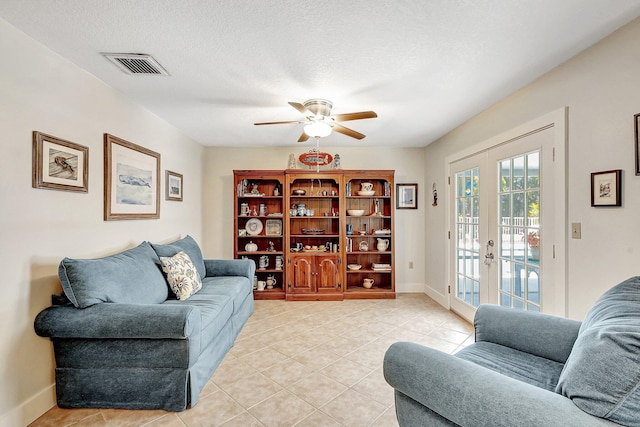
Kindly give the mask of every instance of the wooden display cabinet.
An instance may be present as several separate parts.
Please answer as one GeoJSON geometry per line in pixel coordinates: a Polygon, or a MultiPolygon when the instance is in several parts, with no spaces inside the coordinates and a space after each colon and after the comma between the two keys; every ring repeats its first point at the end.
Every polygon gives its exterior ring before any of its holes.
{"type": "Polygon", "coordinates": [[[345,239],[344,243],[346,258],[346,279],[345,298],[395,298],[394,237],[393,205],[394,179],[393,171],[373,170],[345,171],[345,239]],[[373,287],[365,288],[363,284],[365,278],[373,279],[373,287]],[[360,269],[354,270],[350,269],[349,265],[359,265],[360,269]]]}
{"type": "Polygon", "coordinates": [[[287,218],[286,237],[287,279],[286,300],[343,300],[342,284],[343,282],[342,255],[340,247],[341,237],[341,222],[342,216],[341,207],[342,171],[331,171],[318,173],[305,171],[287,170],[285,179],[287,203],[285,214],[287,218]]]}
{"type": "Polygon", "coordinates": [[[235,193],[234,216],[234,257],[238,259],[247,258],[252,259],[256,265],[256,276],[254,280],[254,299],[285,299],[284,284],[286,280],[284,233],[284,171],[270,171],[234,170],[235,193]],[[257,290],[257,281],[266,281],[270,278],[275,279],[276,284],[271,288],[257,290]]]}
{"type": "Polygon", "coordinates": [[[286,170],[234,170],[234,257],[252,259],[256,264],[256,281],[265,281],[272,276],[277,282],[272,289],[254,290],[254,298],[259,299],[313,300],[341,300],[345,298],[395,298],[394,246],[394,170],[332,170],[316,172],[309,170],[290,169],[286,170]],[[364,279],[372,279],[374,283],[370,288],[364,288],[364,279]],[[357,270],[347,269],[349,263],[362,266],[357,270]],[[363,210],[361,215],[347,213],[351,210],[363,210]]]}

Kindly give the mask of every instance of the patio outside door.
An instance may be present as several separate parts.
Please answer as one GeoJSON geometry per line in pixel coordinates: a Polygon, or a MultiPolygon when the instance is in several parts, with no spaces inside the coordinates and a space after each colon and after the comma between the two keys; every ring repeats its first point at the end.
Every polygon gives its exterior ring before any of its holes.
{"type": "Polygon", "coordinates": [[[552,128],[543,128],[520,136],[450,163],[450,250],[449,254],[450,276],[450,308],[471,321],[478,304],[489,303],[532,311],[543,311],[547,304],[550,312],[557,312],[554,301],[557,290],[552,279],[554,256],[554,167],[553,151],[554,133],[552,128]]]}

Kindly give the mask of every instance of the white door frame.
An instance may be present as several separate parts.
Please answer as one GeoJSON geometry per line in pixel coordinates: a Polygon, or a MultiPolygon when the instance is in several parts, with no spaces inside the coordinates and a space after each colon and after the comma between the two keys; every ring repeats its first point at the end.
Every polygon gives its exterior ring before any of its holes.
{"type": "MultiPolygon", "coordinates": [[[[553,281],[555,292],[553,299],[555,303],[552,307],[545,307],[543,312],[563,317],[567,316],[567,232],[567,156],[566,152],[567,144],[567,116],[568,111],[566,107],[551,112],[465,149],[457,153],[445,157],[445,183],[451,175],[451,164],[466,158],[534,132],[547,128],[553,131],[553,162],[554,179],[553,210],[552,215],[554,226],[553,234],[545,236],[545,242],[552,242],[552,249],[553,253],[554,267],[550,278],[545,279],[553,281]]],[[[451,308],[451,292],[455,289],[451,272],[451,264],[452,260],[450,256],[452,242],[449,238],[447,248],[448,260],[446,277],[449,291],[446,298],[447,308],[451,308]]],[[[447,228],[452,236],[453,222],[450,214],[454,201],[450,198],[451,191],[446,191],[447,228]]]]}

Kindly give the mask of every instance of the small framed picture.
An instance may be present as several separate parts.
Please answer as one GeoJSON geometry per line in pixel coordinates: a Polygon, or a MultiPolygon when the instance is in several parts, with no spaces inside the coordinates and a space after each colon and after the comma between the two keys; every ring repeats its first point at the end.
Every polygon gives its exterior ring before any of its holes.
{"type": "Polygon", "coordinates": [[[401,184],[396,184],[396,209],[418,209],[418,184],[411,184],[403,183],[401,184]]]}
{"type": "Polygon", "coordinates": [[[183,201],[183,175],[178,173],[167,170],[166,173],[166,200],[183,201]]]}
{"type": "Polygon", "coordinates": [[[591,207],[621,206],[621,178],[622,170],[618,169],[619,170],[613,170],[601,172],[591,173],[591,207]]]}
{"type": "Polygon", "coordinates": [[[36,131],[33,131],[32,174],[32,187],[77,192],[88,193],[88,147],[84,146],[36,131]]]}

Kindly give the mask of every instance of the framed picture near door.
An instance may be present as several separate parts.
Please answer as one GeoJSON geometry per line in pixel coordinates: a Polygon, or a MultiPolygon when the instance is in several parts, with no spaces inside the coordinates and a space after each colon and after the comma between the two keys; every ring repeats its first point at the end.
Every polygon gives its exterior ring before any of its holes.
{"type": "Polygon", "coordinates": [[[406,184],[396,184],[396,209],[417,209],[418,205],[418,184],[406,184]]]}
{"type": "Polygon", "coordinates": [[[591,176],[591,206],[594,207],[617,206],[621,206],[621,175],[622,171],[618,169],[619,170],[614,170],[592,173],[591,176]]]}
{"type": "Polygon", "coordinates": [[[160,167],[160,154],[143,147],[108,134],[104,134],[104,220],[149,219],[158,219],[160,207],[160,183],[159,179],[160,167]]]}

